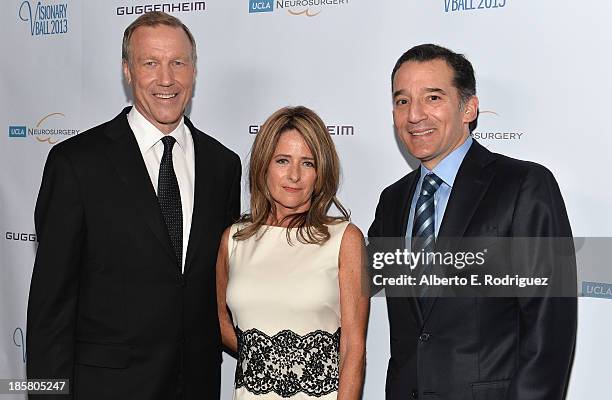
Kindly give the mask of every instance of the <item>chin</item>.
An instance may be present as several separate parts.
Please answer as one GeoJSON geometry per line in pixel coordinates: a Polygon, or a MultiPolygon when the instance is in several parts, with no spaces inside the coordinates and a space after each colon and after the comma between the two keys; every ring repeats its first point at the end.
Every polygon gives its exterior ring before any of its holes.
{"type": "Polygon", "coordinates": [[[287,212],[287,214],[291,214],[300,213],[307,211],[310,207],[306,208],[304,207],[304,203],[278,203],[277,207],[278,206],[279,206],[287,212]]]}
{"type": "Polygon", "coordinates": [[[179,116],[175,116],[163,118],[157,118],[157,121],[162,124],[167,125],[171,125],[176,123],[179,122],[179,121],[182,116],[183,115],[177,115],[179,116]]]}

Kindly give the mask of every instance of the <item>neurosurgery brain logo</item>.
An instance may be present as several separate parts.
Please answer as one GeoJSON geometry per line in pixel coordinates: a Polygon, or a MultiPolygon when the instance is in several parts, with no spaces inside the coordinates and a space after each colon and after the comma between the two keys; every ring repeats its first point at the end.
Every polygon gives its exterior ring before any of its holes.
{"type": "Polygon", "coordinates": [[[43,143],[54,144],[65,138],[78,134],[81,131],[77,129],[70,129],[60,125],[65,114],[59,112],[55,112],[46,115],[39,119],[31,129],[24,125],[10,125],[8,128],[8,132],[9,138],[25,138],[29,136],[35,138],[37,142],[43,143]]]}
{"type": "MultiPolygon", "coordinates": [[[[480,140],[521,140],[524,134],[524,132],[515,131],[497,130],[494,131],[490,130],[485,131],[483,130],[479,130],[471,132],[471,136],[475,139],[480,140]]],[[[489,119],[497,119],[501,117],[500,114],[495,111],[491,110],[480,110],[479,113],[478,124],[479,128],[483,123],[486,124],[489,122],[489,119]]]]}
{"type": "Polygon", "coordinates": [[[44,4],[40,1],[33,5],[30,0],[26,0],[21,3],[19,10],[19,18],[23,21],[29,23],[31,36],[37,36],[67,34],[69,30],[68,7],[68,3],[44,4]]]}
{"type": "Polygon", "coordinates": [[[351,0],[275,0],[249,0],[249,13],[261,13],[287,10],[286,11],[288,15],[295,16],[314,17],[320,14],[324,8],[338,6],[344,6],[349,4],[351,0]]]}

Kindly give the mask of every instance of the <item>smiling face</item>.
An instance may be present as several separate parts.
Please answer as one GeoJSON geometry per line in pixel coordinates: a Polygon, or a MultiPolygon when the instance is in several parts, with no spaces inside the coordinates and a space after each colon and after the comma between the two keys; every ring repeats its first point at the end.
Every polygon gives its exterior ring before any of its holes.
{"type": "Polygon", "coordinates": [[[192,49],[188,36],[181,28],[163,25],[152,26],[144,26],[137,28],[131,36],[129,62],[124,61],[123,68],[125,78],[132,88],[135,108],[151,123],[164,133],[171,133],[179,123],[186,107],[191,98],[195,77],[195,67],[192,57],[192,49]]]}
{"type": "Polygon", "coordinates": [[[478,106],[478,99],[474,96],[462,105],[460,99],[459,92],[453,83],[454,73],[445,60],[437,59],[430,61],[420,62],[412,61],[406,62],[397,70],[393,82],[393,118],[397,133],[409,152],[421,161],[425,167],[431,170],[443,159],[466,140],[469,134],[469,123],[476,118],[478,106]]]}
{"type": "Polygon", "coordinates": [[[296,130],[289,130],[280,135],[274,153],[267,170],[266,179],[267,187],[275,204],[275,222],[279,222],[288,215],[307,211],[310,207],[313,192],[317,176],[315,161],[312,153],[301,134],[296,130]]]}

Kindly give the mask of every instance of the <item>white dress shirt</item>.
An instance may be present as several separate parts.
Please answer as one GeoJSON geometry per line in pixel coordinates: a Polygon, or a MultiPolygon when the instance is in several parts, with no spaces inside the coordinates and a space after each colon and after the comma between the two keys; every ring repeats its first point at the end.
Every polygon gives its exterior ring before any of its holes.
{"type": "MultiPolygon", "coordinates": [[[[184,269],[191,225],[194,197],[195,171],[195,160],[193,139],[189,129],[184,123],[184,117],[175,130],[168,134],[176,139],[172,152],[173,166],[177,179],[181,198],[183,229],[183,236],[182,271],[184,269]]],[[[128,122],[135,136],[147,169],[152,184],[157,194],[158,188],[158,178],[161,161],[164,150],[164,146],[161,140],[165,135],[144,117],[136,108],[132,107],[127,116],[128,122]]]]}

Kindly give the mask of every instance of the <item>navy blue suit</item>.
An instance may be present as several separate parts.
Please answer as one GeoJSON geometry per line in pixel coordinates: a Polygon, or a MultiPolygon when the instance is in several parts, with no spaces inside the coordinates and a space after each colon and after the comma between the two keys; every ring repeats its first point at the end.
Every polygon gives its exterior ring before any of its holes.
{"type": "MultiPolygon", "coordinates": [[[[386,400],[403,400],[411,398],[461,400],[559,400],[564,397],[571,367],[576,332],[577,304],[575,297],[552,298],[536,297],[434,297],[426,300],[421,309],[415,297],[387,297],[390,332],[391,357],[389,361],[386,384],[386,400]]],[[[537,164],[513,159],[493,153],[474,141],[458,171],[440,229],[436,246],[437,251],[453,250],[452,238],[483,237],[571,237],[571,230],[562,197],[553,175],[545,168],[537,164]]],[[[405,237],[410,203],[421,171],[417,169],[382,191],[374,219],[368,233],[369,237],[405,237]]],[[[529,262],[536,255],[545,253],[547,249],[535,248],[524,254],[513,255],[514,261],[529,262]]],[[[575,259],[572,252],[569,274],[564,277],[575,290],[575,259]]],[[[547,242],[534,242],[542,247],[547,242]]]]}

